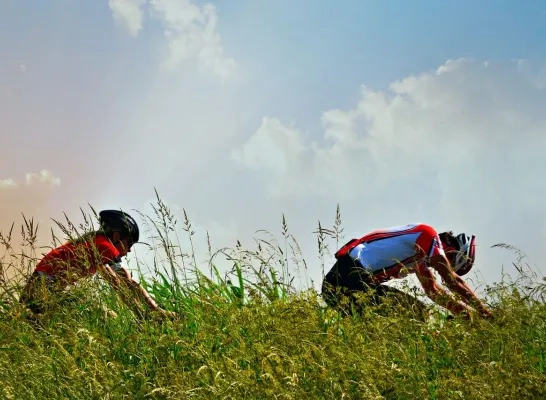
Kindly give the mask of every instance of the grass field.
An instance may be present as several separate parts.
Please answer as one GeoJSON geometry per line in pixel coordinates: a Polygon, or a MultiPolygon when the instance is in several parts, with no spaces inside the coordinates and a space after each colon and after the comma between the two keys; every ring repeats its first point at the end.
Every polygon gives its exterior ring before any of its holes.
{"type": "MultiPolygon", "coordinates": [[[[224,249],[216,255],[231,256],[233,270],[225,276],[215,269],[214,256],[208,268],[195,269],[195,254],[182,254],[172,228],[177,222],[159,198],[154,216],[144,216],[156,257],[151,276],[139,280],[165,308],[180,312],[184,316],[179,320],[162,322],[138,318],[97,278],[72,290],[76,301],[58,307],[37,322],[27,319],[25,310],[16,303],[17,289],[22,279],[3,279],[3,300],[0,320],[0,398],[11,399],[526,399],[546,398],[546,314],[544,282],[521,262],[518,275],[487,287],[487,300],[495,314],[494,321],[447,319],[439,312],[425,324],[393,303],[370,309],[364,315],[344,317],[325,307],[320,297],[313,289],[295,290],[291,280],[298,274],[305,277],[306,266],[283,220],[280,241],[261,240],[256,249],[224,249]],[[113,319],[104,312],[104,305],[118,314],[113,319]]],[[[34,264],[36,227],[27,220],[21,251],[10,243],[9,233],[4,232],[0,238],[4,246],[0,279],[8,268],[28,271],[34,264]]],[[[336,240],[341,224],[338,210],[335,227],[318,231],[318,264],[324,259],[328,240],[336,240]]],[[[194,233],[187,216],[183,224],[188,236],[180,240],[191,247],[194,233]]],[[[69,235],[79,228],[67,223],[61,225],[69,235]]]]}

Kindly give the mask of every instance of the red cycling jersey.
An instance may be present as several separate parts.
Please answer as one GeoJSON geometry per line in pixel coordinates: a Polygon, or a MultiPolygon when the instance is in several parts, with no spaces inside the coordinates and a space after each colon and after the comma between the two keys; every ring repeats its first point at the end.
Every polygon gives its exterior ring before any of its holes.
{"type": "Polygon", "coordinates": [[[60,280],[65,283],[71,284],[84,277],[91,276],[95,274],[99,265],[111,264],[112,265],[120,262],[120,253],[110,241],[103,235],[97,234],[94,238],[87,241],[75,244],[67,243],[57,248],[52,250],[42,258],[35,268],[35,272],[41,272],[60,280]]]}
{"type": "Polygon", "coordinates": [[[401,278],[405,276],[401,269],[405,268],[407,273],[427,270],[428,266],[428,258],[438,255],[445,255],[438,233],[429,225],[417,223],[377,230],[367,234],[359,239],[353,239],[336,252],[335,257],[349,256],[372,274],[377,281],[384,282],[391,278],[401,278]]]}

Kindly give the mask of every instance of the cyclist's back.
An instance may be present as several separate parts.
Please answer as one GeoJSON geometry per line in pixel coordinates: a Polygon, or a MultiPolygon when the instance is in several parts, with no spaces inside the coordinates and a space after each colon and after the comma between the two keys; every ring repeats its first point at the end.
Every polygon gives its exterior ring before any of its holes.
{"type": "Polygon", "coordinates": [[[420,223],[416,223],[371,231],[359,239],[353,239],[340,249],[335,255],[339,263],[355,263],[362,268],[371,279],[377,283],[383,282],[391,278],[400,278],[418,268],[426,268],[426,258],[444,253],[438,233],[431,226],[420,223]]]}
{"type": "Polygon", "coordinates": [[[42,273],[52,278],[54,278],[60,283],[71,284],[83,277],[94,275],[97,270],[97,266],[101,264],[111,264],[119,260],[119,252],[115,247],[103,234],[93,233],[84,238],[74,242],[70,241],[52,250],[48,253],[40,260],[35,269],[35,273],[42,273]]]}

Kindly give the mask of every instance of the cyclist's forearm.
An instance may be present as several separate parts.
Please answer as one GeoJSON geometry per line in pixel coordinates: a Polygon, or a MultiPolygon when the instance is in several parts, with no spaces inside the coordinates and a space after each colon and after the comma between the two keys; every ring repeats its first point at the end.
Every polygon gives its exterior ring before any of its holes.
{"type": "Polygon", "coordinates": [[[466,304],[462,302],[457,300],[453,295],[446,291],[442,289],[438,288],[438,290],[433,293],[430,293],[429,296],[432,300],[441,306],[444,307],[453,313],[458,314],[462,312],[470,312],[475,311],[466,304]]]}
{"type": "Polygon", "coordinates": [[[152,297],[149,294],[146,290],[139,285],[137,284],[138,285],[136,289],[140,296],[140,298],[144,300],[146,304],[154,310],[160,309],[159,308],[159,307],[152,297]]]}
{"type": "Polygon", "coordinates": [[[468,304],[480,312],[488,314],[489,312],[488,308],[485,305],[465,282],[461,280],[456,280],[458,281],[451,282],[450,289],[460,295],[464,300],[468,304]]]}
{"type": "Polygon", "coordinates": [[[120,282],[120,279],[110,267],[106,265],[107,266],[102,266],[98,268],[98,272],[100,276],[104,279],[112,286],[114,290],[118,290],[120,282]]]}
{"type": "Polygon", "coordinates": [[[140,302],[143,302],[148,305],[151,309],[155,310],[159,310],[159,307],[152,297],[149,294],[139,283],[131,279],[128,283],[130,288],[130,289],[140,302]]]}

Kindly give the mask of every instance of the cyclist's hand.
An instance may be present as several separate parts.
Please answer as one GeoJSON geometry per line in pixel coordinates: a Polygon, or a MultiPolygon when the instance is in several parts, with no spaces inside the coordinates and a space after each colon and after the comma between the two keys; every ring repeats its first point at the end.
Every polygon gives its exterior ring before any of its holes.
{"type": "Polygon", "coordinates": [[[489,310],[485,310],[480,313],[481,317],[487,320],[492,320],[494,317],[493,313],[489,310]]]}
{"type": "Polygon", "coordinates": [[[163,310],[164,315],[168,318],[172,320],[176,320],[180,318],[180,315],[177,313],[173,311],[165,310],[163,310]]]}
{"type": "Polygon", "coordinates": [[[180,318],[179,314],[176,313],[172,311],[161,309],[163,308],[159,308],[151,313],[155,320],[156,319],[163,320],[167,319],[172,320],[176,320],[180,318]]]}

